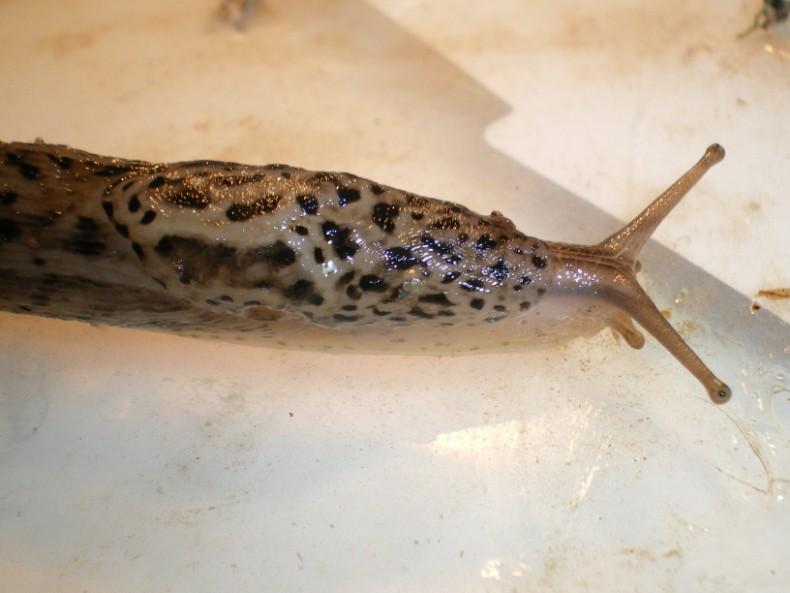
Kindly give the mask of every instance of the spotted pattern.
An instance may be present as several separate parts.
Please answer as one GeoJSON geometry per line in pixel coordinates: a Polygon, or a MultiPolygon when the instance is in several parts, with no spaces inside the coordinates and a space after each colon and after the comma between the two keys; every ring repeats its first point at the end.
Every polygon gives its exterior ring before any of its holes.
{"type": "Polygon", "coordinates": [[[169,291],[186,300],[234,314],[249,315],[250,302],[322,325],[360,326],[374,323],[439,325],[490,323],[528,311],[551,283],[550,252],[544,243],[519,233],[502,215],[485,217],[457,205],[409,194],[344,173],[312,172],[282,165],[255,167],[208,162],[174,164],[112,185],[104,197],[104,209],[117,231],[131,242],[133,251],[147,271],[169,291]],[[233,301],[219,298],[220,293],[232,294],[233,301]]]}
{"type": "MultiPolygon", "coordinates": [[[[312,172],[282,165],[257,167],[209,161],[159,165],[99,157],[77,151],[32,145],[4,145],[0,165],[0,247],[32,242],[27,229],[56,227],[63,230],[33,240],[53,239],[52,252],[41,248],[29,257],[27,265],[46,272],[47,282],[63,284],[62,275],[49,273],[50,262],[70,253],[88,266],[120,253],[146,279],[139,281],[184,303],[217,315],[231,315],[268,322],[283,318],[331,327],[424,324],[442,326],[493,323],[510,316],[522,315],[537,303],[551,282],[551,253],[543,243],[518,232],[502,215],[485,217],[457,205],[410,194],[344,173],[312,172]],[[27,184],[47,182],[66,174],[73,178],[70,184],[98,197],[70,216],[60,204],[22,216],[16,206],[27,184]]],[[[47,296],[43,290],[37,301],[42,305],[47,296]]]]}

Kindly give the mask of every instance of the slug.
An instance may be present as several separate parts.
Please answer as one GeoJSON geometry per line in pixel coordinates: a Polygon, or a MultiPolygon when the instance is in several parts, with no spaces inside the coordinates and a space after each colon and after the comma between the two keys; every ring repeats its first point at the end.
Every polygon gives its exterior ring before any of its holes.
{"type": "Polygon", "coordinates": [[[543,241],[519,232],[508,218],[496,211],[485,217],[457,204],[418,196],[345,173],[315,172],[278,164],[253,166],[213,161],[158,164],[98,156],[64,146],[0,142],[0,310],[225,339],[260,341],[274,346],[334,350],[449,352],[544,347],[612,328],[636,349],[645,343],[633,320],[649,332],[702,383],[714,403],[725,403],[732,394],[674,330],[637,282],[639,251],[660,222],[710,167],[724,159],[724,149],[714,143],[694,166],[625,227],[594,246],[543,241]]]}

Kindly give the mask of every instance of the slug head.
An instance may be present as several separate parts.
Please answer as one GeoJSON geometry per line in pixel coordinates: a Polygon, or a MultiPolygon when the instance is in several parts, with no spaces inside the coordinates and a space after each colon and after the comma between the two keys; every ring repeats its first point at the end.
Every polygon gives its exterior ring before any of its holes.
{"type": "Polygon", "coordinates": [[[724,158],[724,149],[715,143],[707,149],[702,159],[622,229],[598,244],[588,246],[559,243],[547,243],[556,257],[556,274],[552,289],[581,298],[585,308],[623,336],[631,347],[640,348],[644,343],[643,335],[634,327],[634,320],[651,334],[704,385],[712,402],[722,404],[729,400],[732,390],[715,376],[669,323],[637,282],[636,274],[641,267],[637,258],[647,240],[666,216],[711,167],[724,158]]]}

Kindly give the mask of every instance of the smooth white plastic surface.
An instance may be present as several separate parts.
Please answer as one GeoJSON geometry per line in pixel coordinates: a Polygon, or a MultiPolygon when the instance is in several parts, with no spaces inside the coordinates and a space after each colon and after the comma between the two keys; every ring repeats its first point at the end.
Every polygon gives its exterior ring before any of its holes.
{"type": "Polygon", "coordinates": [[[0,589],[5,593],[36,591],[278,591],[786,591],[790,585],[786,550],[790,469],[790,315],[785,301],[758,296],[758,291],[790,287],[786,231],[790,154],[786,95],[790,56],[787,25],[737,41],[760,3],[662,2],[494,2],[265,0],[244,32],[217,21],[215,0],[120,3],[91,1],[47,2],[0,2],[0,139],[30,141],[37,137],[104,154],[158,161],[210,158],[348,171],[411,191],[460,202],[479,211],[501,210],[523,230],[549,240],[597,241],[645,206],[717,140],[729,153],[666,222],[644,253],[642,282],[670,319],[735,393],[727,406],[712,406],[698,383],[651,339],[637,352],[607,333],[554,350],[455,357],[329,355],[254,348],[4,314],[0,315],[0,589]]]}

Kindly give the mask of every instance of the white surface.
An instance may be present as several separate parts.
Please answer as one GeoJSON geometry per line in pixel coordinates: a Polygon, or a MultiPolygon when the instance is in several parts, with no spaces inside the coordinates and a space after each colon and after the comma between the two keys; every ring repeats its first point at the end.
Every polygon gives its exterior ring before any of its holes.
{"type": "Polygon", "coordinates": [[[0,316],[0,583],[2,591],[651,591],[786,591],[790,577],[784,549],[790,522],[787,498],[790,458],[788,383],[790,346],[787,303],[761,299],[757,314],[748,311],[757,290],[790,286],[786,234],[789,143],[786,94],[790,57],[787,28],[734,41],[757,8],[750,3],[578,3],[573,9],[548,2],[295,2],[269,0],[243,35],[212,20],[214,2],[0,2],[0,136],[5,140],[45,139],[105,154],[154,160],[210,158],[347,170],[416,192],[459,201],[480,211],[502,210],[523,229],[546,238],[596,241],[619,226],[600,210],[627,220],[692,163],[712,140],[726,145],[728,155],[663,226],[645,254],[644,284],[670,318],[735,391],[731,404],[713,407],[698,384],[651,340],[637,353],[607,334],[552,351],[458,357],[332,356],[250,348],[7,315],[0,316]]]}

